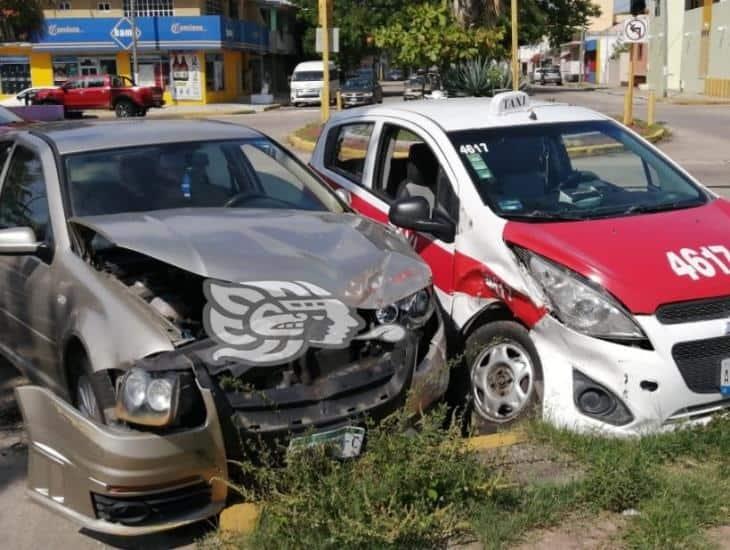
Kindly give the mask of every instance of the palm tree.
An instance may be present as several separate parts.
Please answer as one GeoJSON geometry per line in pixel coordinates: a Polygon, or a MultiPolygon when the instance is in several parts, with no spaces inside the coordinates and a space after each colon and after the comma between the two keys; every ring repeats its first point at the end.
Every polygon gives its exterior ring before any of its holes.
{"type": "Polygon", "coordinates": [[[31,39],[33,35],[42,29],[44,19],[43,14],[43,4],[49,3],[45,0],[0,0],[0,42],[8,42],[27,41],[31,39]]]}

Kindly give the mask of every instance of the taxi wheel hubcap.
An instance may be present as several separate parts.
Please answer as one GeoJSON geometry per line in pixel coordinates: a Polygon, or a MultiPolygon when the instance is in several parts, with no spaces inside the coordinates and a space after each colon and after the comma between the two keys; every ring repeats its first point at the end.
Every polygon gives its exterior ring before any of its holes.
{"type": "Polygon", "coordinates": [[[488,421],[498,423],[508,422],[518,417],[528,405],[533,393],[535,376],[533,363],[527,351],[515,341],[502,341],[488,346],[476,357],[471,369],[471,377],[472,395],[476,412],[488,421]]]}

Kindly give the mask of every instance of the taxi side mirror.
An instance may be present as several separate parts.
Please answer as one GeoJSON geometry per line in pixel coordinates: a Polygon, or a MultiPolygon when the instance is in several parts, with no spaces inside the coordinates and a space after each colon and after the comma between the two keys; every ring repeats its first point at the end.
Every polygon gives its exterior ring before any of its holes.
{"type": "Polygon", "coordinates": [[[400,199],[393,203],[389,211],[389,220],[394,225],[403,228],[428,233],[445,242],[450,243],[455,241],[456,224],[445,215],[435,210],[431,214],[429,204],[424,197],[415,196],[400,199]]]}
{"type": "Polygon", "coordinates": [[[42,245],[41,243],[37,242],[36,236],[32,228],[28,227],[12,228],[0,229],[0,255],[32,255],[37,254],[42,245]]]}

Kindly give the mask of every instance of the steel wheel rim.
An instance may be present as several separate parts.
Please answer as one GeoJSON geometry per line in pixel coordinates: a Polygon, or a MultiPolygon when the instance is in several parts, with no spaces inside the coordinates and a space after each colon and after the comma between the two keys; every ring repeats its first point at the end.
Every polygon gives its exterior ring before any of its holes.
{"type": "Polygon", "coordinates": [[[88,377],[84,375],[79,378],[77,385],[77,407],[82,415],[90,419],[95,420],[99,418],[100,414],[99,405],[88,377]]]}
{"type": "Polygon", "coordinates": [[[126,103],[122,103],[117,107],[119,116],[123,118],[130,117],[131,115],[131,107],[126,103]]]}
{"type": "Polygon", "coordinates": [[[510,340],[496,343],[484,348],[473,362],[471,369],[471,380],[472,396],[476,412],[485,420],[495,423],[506,423],[518,417],[528,405],[534,392],[535,374],[533,362],[525,348],[516,342],[510,340]]]}

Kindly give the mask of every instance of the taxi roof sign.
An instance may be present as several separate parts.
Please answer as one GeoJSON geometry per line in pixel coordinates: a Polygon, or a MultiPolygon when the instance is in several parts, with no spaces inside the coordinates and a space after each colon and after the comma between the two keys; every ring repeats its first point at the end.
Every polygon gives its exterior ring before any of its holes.
{"type": "Polygon", "coordinates": [[[499,93],[492,98],[490,109],[491,114],[498,116],[525,111],[530,107],[530,98],[525,92],[517,91],[511,91],[509,92],[499,93]]]}

